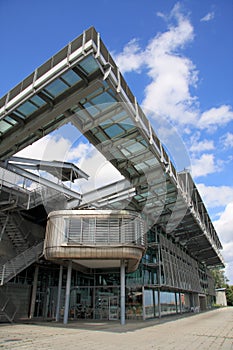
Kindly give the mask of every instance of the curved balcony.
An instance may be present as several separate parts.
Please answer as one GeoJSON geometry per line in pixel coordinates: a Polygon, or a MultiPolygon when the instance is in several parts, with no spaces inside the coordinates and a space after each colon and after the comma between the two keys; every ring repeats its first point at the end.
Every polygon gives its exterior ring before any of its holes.
{"type": "Polygon", "coordinates": [[[127,272],[131,272],[136,270],[145,250],[145,224],[141,217],[132,212],[112,210],[64,210],[60,211],[51,212],[48,217],[44,250],[45,258],[49,260],[71,260],[88,268],[103,268],[120,267],[120,261],[125,259],[127,272]]]}

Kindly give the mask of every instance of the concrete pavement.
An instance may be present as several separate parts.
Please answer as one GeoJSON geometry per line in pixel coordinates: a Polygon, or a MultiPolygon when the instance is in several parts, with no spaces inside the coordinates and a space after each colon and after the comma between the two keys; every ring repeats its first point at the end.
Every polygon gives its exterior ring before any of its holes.
{"type": "Polygon", "coordinates": [[[124,350],[147,350],[151,349],[156,350],[203,350],[207,349],[216,350],[233,350],[233,307],[229,307],[196,314],[180,316],[175,316],[142,322],[138,321],[128,321],[126,325],[122,326],[117,322],[112,322],[92,321],[86,322],[80,321],[72,322],[65,326],[61,323],[49,322],[36,322],[21,324],[0,324],[0,349],[14,349],[41,350],[58,349],[75,350],[73,349],[90,350],[113,350],[117,349],[124,350]]]}

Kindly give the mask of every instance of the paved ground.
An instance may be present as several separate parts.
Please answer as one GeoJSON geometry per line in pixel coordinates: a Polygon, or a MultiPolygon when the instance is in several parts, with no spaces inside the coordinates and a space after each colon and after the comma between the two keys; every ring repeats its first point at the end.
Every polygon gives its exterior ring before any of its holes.
{"type": "Polygon", "coordinates": [[[117,322],[72,322],[65,326],[54,322],[15,324],[11,325],[7,324],[0,324],[0,349],[55,350],[53,349],[80,350],[112,350],[116,349],[121,350],[146,350],[150,349],[157,350],[192,350],[196,349],[201,350],[210,349],[233,350],[233,308],[228,307],[203,313],[180,317],[175,316],[158,320],[153,320],[142,322],[129,322],[123,327],[117,322]]]}

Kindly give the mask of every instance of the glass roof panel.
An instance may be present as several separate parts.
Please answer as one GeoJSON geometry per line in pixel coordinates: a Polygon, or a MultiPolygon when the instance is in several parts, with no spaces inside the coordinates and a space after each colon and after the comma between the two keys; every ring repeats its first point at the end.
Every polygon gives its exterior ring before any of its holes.
{"type": "Polygon", "coordinates": [[[13,125],[17,124],[17,121],[11,117],[9,116],[7,116],[3,119],[13,125]]]}
{"type": "Polygon", "coordinates": [[[129,132],[130,131],[136,128],[135,127],[134,125],[123,122],[122,121],[121,125],[125,130],[129,132]]]}
{"type": "Polygon", "coordinates": [[[149,168],[149,166],[143,162],[139,164],[134,165],[136,166],[134,167],[138,170],[144,170],[149,168]]]}
{"type": "Polygon", "coordinates": [[[98,106],[99,109],[103,111],[104,110],[112,105],[112,106],[117,103],[113,96],[112,96],[106,92],[103,93],[97,96],[92,99],[92,103],[93,103],[98,106]]]}
{"type": "Polygon", "coordinates": [[[125,149],[121,149],[121,152],[127,157],[128,157],[132,154],[129,152],[125,149]]]}
{"type": "Polygon", "coordinates": [[[84,73],[90,74],[97,70],[99,67],[96,61],[93,57],[93,55],[92,57],[91,55],[87,57],[79,63],[79,66],[86,72],[84,73]]]}
{"type": "Polygon", "coordinates": [[[89,114],[91,114],[94,118],[99,112],[99,110],[93,105],[89,102],[86,103],[82,106],[85,107],[85,108],[89,114]]]}
{"type": "Polygon", "coordinates": [[[66,81],[65,82],[71,86],[72,86],[78,82],[82,80],[80,76],[78,76],[72,69],[62,75],[61,78],[66,81]]]}
{"type": "Polygon", "coordinates": [[[74,114],[78,116],[78,118],[79,118],[83,121],[88,121],[89,117],[88,119],[87,112],[82,109],[79,107],[74,107],[76,108],[71,108],[72,111],[76,113],[74,114]]]}
{"type": "Polygon", "coordinates": [[[84,99],[80,100],[80,103],[84,104],[86,101],[90,101],[93,97],[95,97],[103,92],[103,87],[99,87],[98,89],[94,89],[94,91],[86,95],[84,99]]]}
{"type": "Polygon", "coordinates": [[[137,170],[133,170],[135,169],[131,167],[130,169],[129,167],[127,168],[126,169],[132,177],[132,175],[137,175],[139,174],[135,171],[137,170]]]}
{"type": "Polygon", "coordinates": [[[135,125],[131,119],[127,116],[127,117],[124,121],[124,123],[128,125],[136,127],[135,126],[135,125]]]}
{"type": "Polygon", "coordinates": [[[4,120],[1,120],[0,123],[0,133],[3,133],[9,130],[12,126],[12,125],[8,123],[4,120]]]}
{"type": "Polygon", "coordinates": [[[143,145],[139,142],[136,142],[131,145],[125,148],[130,152],[133,153],[135,153],[139,152],[145,149],[145,146],[143,145]]]}
{"type": "MultiPolygon", "coordinates": [[[[21,119],[24,120],[25,119],[25,115],[21,114],[23,113],[18,112],[18,110],[14,110],[14,113],[12,113],[21,119]]],[[[13,116],[12,117],[13,119],[13,116]]]]}
{"type": "Polygon", "coordinates": [[[30,115],[38,109],[38,107],[37,107],[32,103],[28,101],[27,101],[24,103],[15,110],[21,113],[25,116],[29,116],[30,115]]]}
{"type": "Polygon", "coordinates": [[[49,93],[52,97],[56,97],[62,93],[70,87],[62,81],[59,78],[57,79],[44,88],[45,91],[49,93]]]}
{"type": "Polygon", "coordinates": [[[128,118],[126,119],[123,118],[126,118],[127,116],[126,112],[127,111],[123,110],[113,116],[111,119],[113,120],[111,121],[118,121],[123,119],[124,120],[124,122],[127,122],[128,119],[131,120],[128,118]]]}
{"type": "Polygon", "coordinates": [[[105,129],[105,131],[109,137],[113,138],[116,137],[120,136],[124,131],[118,124],[114,124],[109,127],[105,129]]]}
{"type": "Polygon", "coordinates": [[[91,120],[90,115],[89,117],[87,111],[85,111],[85,110],[81,108],[76,106],[75,108],[71,108],[71,109],[79,119],[81,119],[83,123],[85,123],[91,120]]]}
{"type": "Polygon", "coordinates": [[[147,160],[146,159],[146,163],[150,166],[153,166],[158,164],[159,162],[155,157],[147,160]]]}
{"type": "Polygon", "coordinates": [[[111,153],[115,158],[116,159],[122,159],[123,158],[122,153],[118,150],[114,148],[112,150],[111,148],[111,153]]]}
{"type": "Polygon", "coordinates": [[[99,132],[95,134],[95,138],[96,136],[97,138],[100,142],[106,141],[106,137],[103,133],[99,132]]]}
{"type": "Polygon", "coordinates": [[[33,102],[36,106],[41,107],[47,103],[41,98],[37,95],[36,95],[32,97],[29,101],[33,102]]]}

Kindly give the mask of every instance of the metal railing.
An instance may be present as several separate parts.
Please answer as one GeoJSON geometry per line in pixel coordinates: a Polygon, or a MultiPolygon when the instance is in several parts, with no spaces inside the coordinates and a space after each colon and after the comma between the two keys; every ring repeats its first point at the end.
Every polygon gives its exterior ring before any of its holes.
{"type": "Polygon", "coordinates": [[[139,218],[136,217],[132,218],[128,218],[118,217],[112,218],[108,217],[108,218],[79,217],[77,218],[66,218],[65,221],[66,222],[65,229],[65,236],[68,243],[74,243],[92,245],[109,245],[130,244],[134,244],[138,245],[145,246],[145,229],[143,221],[139,218]]]}
{"type": "Polygon", "coordinates": [[[25,269],[33,263],[37,261],[42,254],[44,241],[42,241],[37,244],[27,249],[26,250],[10,260],[0,267],[0,285],[2,285],[6,283],[11,279],[17,275],[17,274],[25,269]]]}

